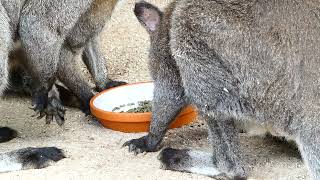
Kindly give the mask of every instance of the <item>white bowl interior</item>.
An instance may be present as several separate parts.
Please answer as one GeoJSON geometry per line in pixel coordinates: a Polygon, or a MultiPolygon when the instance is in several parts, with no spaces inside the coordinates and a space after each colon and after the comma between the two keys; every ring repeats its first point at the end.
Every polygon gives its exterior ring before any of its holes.
{"type": "Polygon", "coordinates": [[[97,108],[106,111],[113,112],[111,111],[117,112],[126,111],[132,108],[134,108],[138,106],[138,102],[142,101],[151,100],[153,99],[153,91],[154,87],[153,83],[143,83],[139,84],[134,84],[126,86],[119,87],[108,91],[99,95],[93,102],[93,105],[97,108]],[[116,107],[120,107],[120,109],[114,110],[116,107]]]}

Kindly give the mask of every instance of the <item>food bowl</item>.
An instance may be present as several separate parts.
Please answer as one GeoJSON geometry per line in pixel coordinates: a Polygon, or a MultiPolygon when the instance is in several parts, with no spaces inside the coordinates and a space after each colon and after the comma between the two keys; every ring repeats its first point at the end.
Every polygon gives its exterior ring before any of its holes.
{"type": "MultiPolygon", "coordinates": [[[[153,92],[154,86],[152,82],[146,82],[144,83],[138,83],[120,86],[106,90],[98,94],[92,98],[90,104],[91,112],[101,123],[105,127],[114,130],[124,132],[148,132],[151,118],[151,112],[141,113],[127,113],[125,112],[133,106],[137,106],[138,102],[145,101],[151,101],[153,98],[153,92]],[[113,112],[116,108],[127,104],[131,104],[131,106],[121,108],[125,113],[119,112],[113,112]]],[[[192,106],[186,106],[172,123],[169,128],[177,128],[190,123],[196,118],[197,114],[195,110],[192,106]]]]}

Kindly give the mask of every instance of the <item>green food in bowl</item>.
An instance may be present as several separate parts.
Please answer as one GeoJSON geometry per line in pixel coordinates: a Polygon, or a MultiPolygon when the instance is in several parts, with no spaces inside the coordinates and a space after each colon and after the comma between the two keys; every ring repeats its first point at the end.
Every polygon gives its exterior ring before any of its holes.
{"type": "Polygon", "coordinates": [[[120,110],[122,109],[129,106],[130,108],[130,106],[134,106],[135,105],[134,103],[130,103],[126,105],[121,105],[117,107],[115,107],[112,111],[112,112],[129,113],[142,113],[151,112],[152,108],[152,101],[148,100],[144,101],[142,101],[138,102],[138,106],[133,108],[127,109],[129,110],[124,111],[120,110]]]}

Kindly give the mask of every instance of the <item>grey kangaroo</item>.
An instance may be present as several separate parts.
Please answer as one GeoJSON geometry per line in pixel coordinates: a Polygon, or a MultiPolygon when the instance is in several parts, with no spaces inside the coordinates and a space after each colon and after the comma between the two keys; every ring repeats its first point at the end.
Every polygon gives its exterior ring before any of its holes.
{"type": "MultiPolygon", "coordinates": [[[[0,3],[0,96],[6,88],[8,81],[8,58],[11,51],[13,52],[14,42],[17,38],[17,28],[19,21],[20,12],[25,1],[15,0],[1,0],[0,3]]],[[[6,172],[16,170],[36,168],[43,168],[49,166],[51,163],[56,162],[66,157],[65,156],[62,150],[58,148],[54,147],[47,147],[37,148],[29,147],[13,151],[0,154],[0,172],[6,172]]],[[[0,127],[0,143],[9,141],[17,136],[17,132],[15,130],[5,127],[0,127]]]]}
{"type": "MultiPolygon", "coordinates": [[[[118,0],[84,0],[82,1],[73,0],[0,0],[0,96],[6,88],[8,84],[8,58],[14,49],[14,42],[21,40],[23,51],[27,56],[27,70],[30,71],[31,79],[31,90],[33,98],[34,109],[40,113],[40,118],[46,116],[46,122],[52,121],[53,117],[58,118],[58,124],[62,124],[65,109],[61,105],[59,101],[53,101],[51,98],[57,95],[48,93],[50,92],[57,78],[63,82],[71,92],[73,92],[81,101],[81,107],[84,112],[89,113],[89,101],[93,94],[90,86],[84,79],[80,70],[76,68],[75,57],[82,54],[84,60],[95,80],[98,90],[99,90],[123,84],[123,82],[112,81],[104,76],[99,76],[102,70],[104,75],[106,70],[101,63],[103,57],[97,47],[97,36],[101,31],[105,23],[109,18],[118,0]]],[[[65,157],[62,150],[55,147],[46,147],[42,148],[27,148],[0,154],[0,172],[24,169],[37,168],[42,168],[65,157]]],[[[16,131],[9,128],[4,127],[0,129],[0,142],[6,142],[16,137],[16,131]]]]}
{"type": "Polygon", "coordinates": [[[136,153],[157,151],[161,142],[170,123],[186,104],[192,104],[198,109],[200,116],[207,121],[210,137],[213,147],[212,154],[185,149],[181,150],[168,148],[163,150],[160,154],[160,161],[165,169],[205,174],[211,176],[223,176],[231,178],[246,179],[250,174],[250,169],[244,161],[243,155],[239,150],[239,130],[236,125],[241,124],[248,128],[259,128],[261,133],[268,131],[275,136],[282,136],[296,142],[312,178],[316,180],[320,179],[320,98],[320,2],[315,0],[177,0],[172,3],[162,12],[156,7],[143,1],[136,4],[134,12],[138,19],[150,34],[151,43],[150,50],[150,68],[155,84],[152,119],[148,135],[125,143],[129,150],[136,153]]]}
{"type": "Polygon", "coordinates": [[[31,0],[25,1],[21,12],[17,32],[27,56],[27,61],[32,79],[32,93],[34,109],[37,113],[40,113],[40,118],[46,116],[48,121],[51,121],[53,115],[63,115],[64,109],[59,106],[51,105],[56,103],[50,103],[49,92],[57,78],[72,92],[81,100],[81,108],[86,114],[90,113],[89,106],[89,102],[93,95],[92,89],[77,66],[76,59],[78,55],[83,55],[84,60],[95,79],[98,90],[104,89],[123,84],[125,82],[112,81],[105,76],[101,76],[101,74],[106,74],[103,57],[97,47],[97,37],[102,30],[110,16],[118,0],[85,0],[81,1],[75,0],[31,0]]]}

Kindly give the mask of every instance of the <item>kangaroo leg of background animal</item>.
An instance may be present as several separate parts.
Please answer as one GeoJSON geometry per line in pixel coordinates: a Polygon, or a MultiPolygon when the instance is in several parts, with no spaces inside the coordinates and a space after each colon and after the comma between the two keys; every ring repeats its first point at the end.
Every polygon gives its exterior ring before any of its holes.
{"type": "Polygon", "coordinates": [[[218,115],[214,117],[209,115],[205,115],[205,119],[208,121],[210,136],[213,146],[213,153],[208,153],[196,151],[188,150],[177,150],[169,148],[162,151],[159,156],[163,168],[170,170],[190,172],[204,175],[213,176],[223,176],[225,175],[233,179],[245,179],[247,175],[246,170],[247,170],[242,162],[241,154],[239,151],[239,139],[238,134],[233,119],[226,117],[222,114],[218,115]]]}
{"type": "Polygon", "coordinates": [[[83,75],[78,63],[77,58],[81,50],[74,50],[65,44],[61,50],[60,59],[60,63],[58,69],[58,76],[62,83],[72,92],[79,98],[81,102],[81,106],[80,108],[84,113],[89,114],[90,114],[89,103],[94,94],[92,89],[86,78],[83,75]]]}
{"type": "Polygon", "coordinates": [[[24,48],[25,48],[32,77],[32,94],[34,110],[38,113],[40,113],[40,118],[48,114],[58,114],[64,112],[59,109],[48,108],[48,93],[52,86],[56,80],[56,72],[59,60],[59,56],[61,47],[63,43],[62,37],[56,32],[52,32],[48,27],[44,27],[38,22],[30,22],[30,19],[25,20],[22,17],[20,32],[21,40],[24,48]],[[43,31],[38,32],[40,28],[43,31]]]}
{"type": "Polygon", "coordinates": [[[71,91],[75,93],[82,102],[82,110],[86,113],[90,113],[89,106],[89,102],[93,95],[93,93],[89,84],[81,73],[80,68],[77,68],[76,64],[76,56],[83,52],[83,49],[86,48],[84,55],[86,64],[87,64],[90,71],[97,82],[99,88],[122,84],[120,83],[115,84],[110,82],[106,76],[106,71],[104,61],[105,61],[98,49],[96,39],[95,39],[102,30],[111,15],[117,0],[112,0],[110,1],[94,1],[90,7],[80,18],[77,23],[69,34],[61,51],[60,58],[60,63],[58,72],[59,78],[71,91]]]}
{"type": "MultiPolygon", "coordinates": [[[[96,85],[96,90],[101,91],[108,88],[120,85],[126,84],[125,82],[117,81],[113,81],[108,78],[107,73],[107,69],[105,65],[105,59],[98,46],[97,38],[94,38],[87,43],[87,44],[82,57],[85,63],[93,77],[94,81],[96,85]]],[[[9,73],[9,86],[6,92],[13,92],[27,95],[31,95],[32,83],[32,78],[26,64],[27,61],[25,53],[23,49],[18,47],[10,54],[9,73]]],[[[57,82],[56,81],[49,93],[49,104],[58,106],[58,108],[62,108],[62,104],[66,106],[75,107],[79,108],[81,106],[78,99],[73,92],[67,89],[62,85],[57,82]]],[[[63,122],[63,116],[57,116],[57,122],[63,122]]],[[[52,116],[47,119],[47,123],[52,120],[52,116]]]]}
{"type": "Polygon", "coordinates": [[[125,82],[118,81],[114,81],[108,78],[107,70],[106,63],[105,65],[106,60],[100,50],[98,46],[98,41],[97,37],[93,37],[87,44],[84,50],[82,57],[92,76],[96,85],[96,90],[100,92],[100,91],[113,87],[126,84],[125,82]]]}
{"type": "Polygon", "coordinates": [[[78,23],[78,27],[87,27],[83,28],[74,29],[72,36],[73,37],[73,41],[78,43],[82,41],[87,43],[86,44],[83,55],[83,59],[88,68],[92,75],[96,85],[98,91],[101,91],[105,89],[125,84],[124,82],[118,81],[113,81],[108,78],[106,65],[105,64],[106,60],[104,57],[103,53],[101,53],[98,44],[98,36],[107,22],[110,18],[115,7],[118,1],[119,0],[110,0],[108,1],[93,1],[92,5],[88,11],[82,17],[78,23]]]}
{"type": "MultiPolygon", "coordinates": [[[[14,49],[10,54],[9,67],[9,86],[6,92],[13,92],[28,95],[32,95],[32,88],[33,80],[29,69],[27,63],[27,58],[24,49],[17,45],[14,49]]],[[[61,95],[60,91],[65,89],[62,89],[62,87],[58,89],[57,88],[58,85],[55,83],[50,90],[48,94],[48,105],[47,109],[49,109],[46,113],[46,123],[50,123],[55,117],[56,122],[61,126],[64,122],[64,107],[60,97],[61,95]],[[60,113],[53,114],[52,112],[58,112],[50,109],[59,109],[60,113]]],[[[68,94],[69,96],[67,100],[72,99],[72,95],[68,94]]],[[[63,93],[67,91],[62,91],[63,93]]]]}
{"type": "Polygon", "coordinates": [[[33,81],[33,102],[36,112],[40,112],[40,117],[53,114],[56,116],[64,116],[64,110],[56,107],[48,107],[48,93],[56,79],[57,68],[60,58],[60,53],[66,37],[75,25],[82,14],[90,7],[92,0],[84,0],[80,2],[76,0],[67,1],[53,0],[47,0],[43,1],[27,1],[21,14],[20,20],[19,33],[22,43],[23,48],[25,49],[27,54],[33,81]]]}

